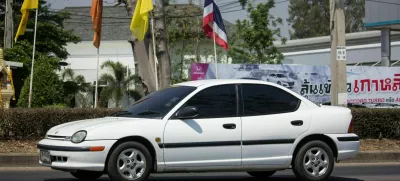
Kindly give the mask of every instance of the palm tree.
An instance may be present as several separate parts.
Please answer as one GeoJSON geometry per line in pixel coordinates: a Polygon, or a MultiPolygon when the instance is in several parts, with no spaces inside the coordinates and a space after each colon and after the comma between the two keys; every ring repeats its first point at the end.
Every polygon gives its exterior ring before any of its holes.
{"type": "Polygon", "coordinates": [[[74,107],[75,100],[75,96],[78,96],[81,102],[84,101],[85,97],[82,93],[83,92],[87,92],[91,90],[91,86],[90,83],[87,83],[83,75],[78,75],[76,76],[74,71],[70,68],[67,68],[62,72],[61,77],[64,82],[64,87],[66,91],[66,102],[68,102],[71,107],[74,107]]]}
{"type": "Polygon", "coordinates": [[[138,75],[129,73],[128,75],[127,67],[122,65],[120,62],[114,62],[109,60],[105,62],[101,65],[102,70],[105,67],[111,70],[112,74],[105,73],[100,76],[99,82],[106,82],[107,86],[102,89],[100,96],[101,101],[105,101],[111,99],[115,101],[117,107],[119,107],[124,94],[137,100],[141,98],[140,93],[133,89],[129,89],[129,84],[140,82],[140,78],[138,75]]]}

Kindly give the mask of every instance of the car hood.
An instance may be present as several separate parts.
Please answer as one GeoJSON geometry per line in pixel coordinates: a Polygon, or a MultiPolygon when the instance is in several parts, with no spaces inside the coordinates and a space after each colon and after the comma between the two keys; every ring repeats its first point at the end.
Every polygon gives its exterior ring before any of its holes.
{"type": "Polygon", "coordinates": [[[142,118],[130,118],[127,120],[129,118],[118,117],[103,117],[105,118],[100,118],[83,120],[70,122],[62,124],[61,124],[50,129],[47,133],[48,135],[63,136],[71,136],[76,132],[81,130],[85,130],[88,131],[97,128],[110,125],[112,124],[116,124],[120,122],[129,121],[137,121],[146,120],[142,118]]]}

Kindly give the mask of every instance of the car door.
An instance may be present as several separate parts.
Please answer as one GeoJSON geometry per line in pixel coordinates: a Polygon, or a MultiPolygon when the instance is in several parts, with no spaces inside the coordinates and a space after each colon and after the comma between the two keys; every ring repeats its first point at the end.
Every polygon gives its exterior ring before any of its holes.
{"type": "Polygon", "coordinates": [[[242,104],[243,108],[241,113],[242,125],[242,143],[243,165],[270,165],[283,164],[290,160],[291,156],[289,153],[296,138],[306,131],[310,124],[310,115],[308,111],[303,109],[303,105],[299,99],[290,93],[278,87],[272,85],[254,84],[241,84],[242,104]]]}
{"type": "Polygon", "coordinates": [[[172,118],[167,122],[164,133],[164,156],[166,168],[175,167],[218,166],[233,166],[241,164],[241,120],[238,114],[238,103],[237,86],[233,84],[227,85],[219,85],[206,88],[198,92],[185,103],[181,108],[188,106],[192,106],[196,107],[199,113],[195,118],[182,120],[180,119],[172,118]]]}

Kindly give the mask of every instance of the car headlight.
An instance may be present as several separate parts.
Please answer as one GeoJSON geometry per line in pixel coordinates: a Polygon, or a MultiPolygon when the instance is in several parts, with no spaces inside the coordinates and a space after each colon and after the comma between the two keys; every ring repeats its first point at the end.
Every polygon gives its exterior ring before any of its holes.
{"type": "Polygon", "coordinates": [[[81,143],[86,138],[87,134],[87,132],[82,130],[83,131],[79,131],[73,134],[71,138],[71,142],[76,143],[81,143]]]}

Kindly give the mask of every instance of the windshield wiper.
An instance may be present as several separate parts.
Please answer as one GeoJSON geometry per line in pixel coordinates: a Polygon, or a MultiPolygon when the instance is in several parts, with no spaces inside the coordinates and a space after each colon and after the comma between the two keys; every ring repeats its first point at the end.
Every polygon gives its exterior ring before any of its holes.
{"type": "Polygon", "coordinates": [[[146,110],[137,114],[138,115],[148,115],[161,114],[159,112],[150,110],[146,110]]]}
{"type": "Polygon", "coordinates": [[[132,115],[132,113],[128,111],[121,111],[111,114],[111,116],[119,116],[128,115],[132,115]]]}

